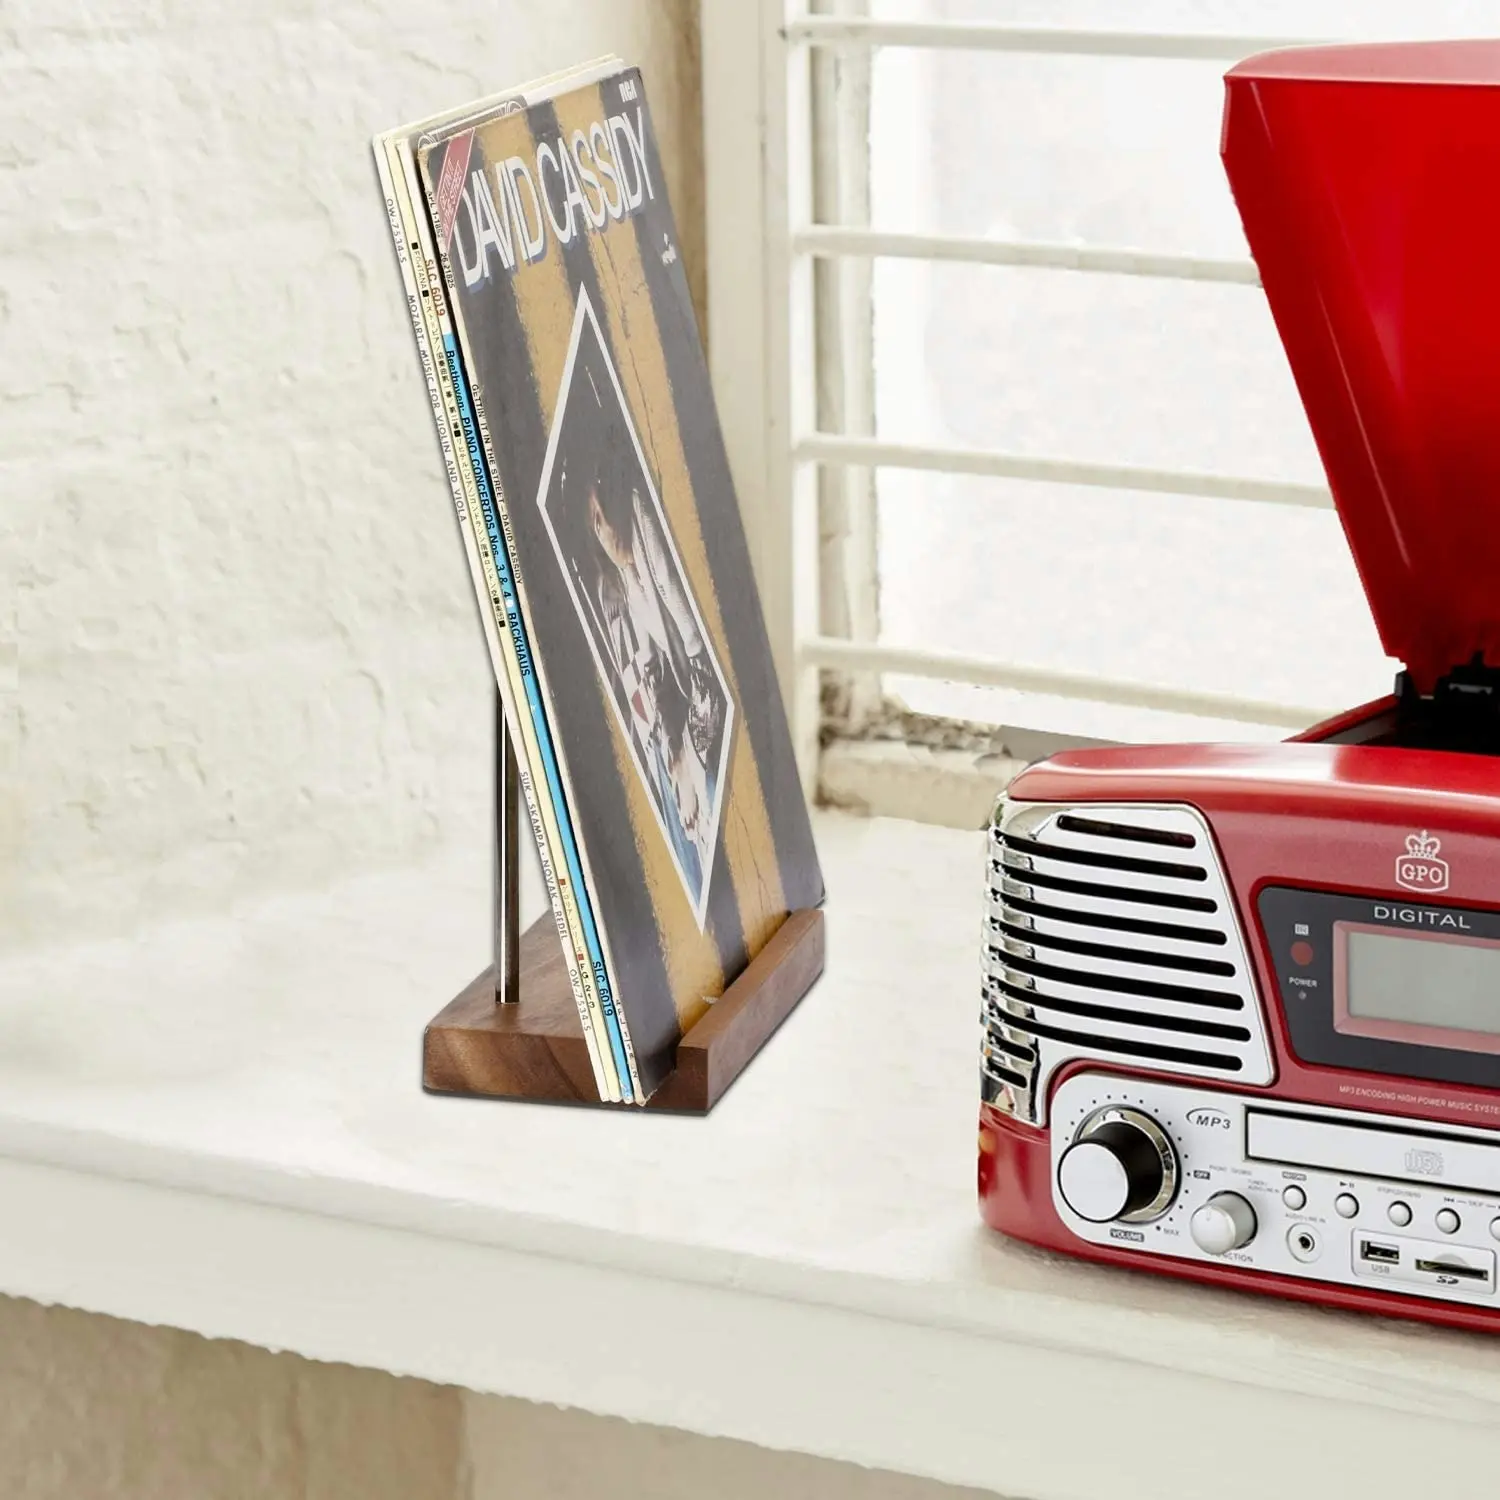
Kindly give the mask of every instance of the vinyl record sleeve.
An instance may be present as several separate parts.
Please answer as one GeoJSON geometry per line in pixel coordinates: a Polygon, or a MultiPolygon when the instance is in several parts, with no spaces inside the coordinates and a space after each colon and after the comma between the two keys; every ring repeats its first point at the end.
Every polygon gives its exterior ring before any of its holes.
{"type": "MultiPolygon", "coordinates": [[[[375,156],[441,449],[480,606],[480,613],[517,754],[520,781],[600,1097],[607,1101],[633,1097],[628,1069],[615,1062],[624,1059],[623,1040],[603,1015],[600,980],[590,959],[586,934],[593,927],[586,888],[567,877],[565,832],[559,826],[558,808],[545,784],[538,789],[533,768],[544,764],[537,724],[527,700],[520,661],[526,650],[512,635],[500,573],[509,571],[509,557],[495,551],[484,513],[489,484],[464,374],[459,363],[410,142],[419,126],[408,126],[375,138],[375,156]]],[[[467,109],[438,119],[460,117],[467,109]]]]}
{"type": "Polygon", "coordinates": [[[508,105],[424,135],[416,147],[468,378],[485,411],[538,669],[618,1003],[625,1016],[643,1093],[648,1096],[671,1069],[675,1043],[773,935],[789,911],[820,903],[823,884],[683,268],[639,71],[630,70],[527,107],[508,105]]]}

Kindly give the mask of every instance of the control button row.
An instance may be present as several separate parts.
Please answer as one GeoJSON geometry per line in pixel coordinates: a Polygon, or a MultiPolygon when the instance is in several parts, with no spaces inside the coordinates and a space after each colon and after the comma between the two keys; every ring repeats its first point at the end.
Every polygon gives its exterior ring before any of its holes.
{"type": "MultiPolygon", "coordinates": [[[[1461,1215],[1449,1206],[1438,1210],[1434,1216],[1434,1224],[1439,1231],[1448,1235],[1456,1234],[1462,1225],[1461,1215]]],[[[1406,1228],[1413,1222],[1413,1212],[1409,1204],[1401,1200],[1393,1200],[1386,1208],[1387,1217],[1394,1226],[1406,1228]]],[[[1352,1194],[1344,1191],[1335,1198],[1334,1207],[1339,1216],[1348,1219],[1356,1217],[1360,1209],[1359,1200],[1352,1194]]],[[[1282,1199],[1288,1210],[1299,1211],[1305,1207],[1307,1200],[1306,1192],[1298,1185],[1289,1185],[1282,1191],[1282,1199]]],[[[1492,1238],[1500,1242],[1500,1215],[1490,1221],[1489,1230],[1492,1238]]]]}
{"type": "MultiPolygon", "coordinates": [[[[1460,1215],[1453,1208],[1443,1207],[1434,1214],[1434,1224],[1440,1232],[1451,1235],[1458,1231],[1462,1223],[1460,1215]]],[[[1407,1227],[1412,1223],[1413,1213],[1409,1204],[1401,1200],[1393,1200],[1387,1207],[1386,1213],[1390,1222],[1397,1227],[1407,1227]]],[[[1349,1220],[1356,1217],[1360,1210],[1360,1202],[1352,1193],[1342,1192],[1334,1199],[1334,1208],[1339,1216],[1349,1220]]],[[[1283,1200],[1289,1208],[1296,1210],[1305,1206],[1306,1194],[1301,1188],[1291,1186],[1283,1190],[1283,1200]]],[[[1490,1226],[1492,1236],[1500,1241],[1500,1216],[1490,1226]]]]}

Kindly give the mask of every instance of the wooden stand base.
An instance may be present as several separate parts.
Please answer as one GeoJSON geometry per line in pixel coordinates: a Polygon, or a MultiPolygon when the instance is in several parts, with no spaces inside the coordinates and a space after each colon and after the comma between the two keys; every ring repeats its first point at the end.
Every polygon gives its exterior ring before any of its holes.
{"type": "MultiPolygon", "coordinates": [[[[495,970],[485,970],[428,1025],[424,1038],[423,1086],[431,1092],[581,1104],[600,1104],[556,930],[549,915],[533,924],[520,939],[518,1001],[498,1005],[495,970]]],[[[759,955],[678,1044],[675,1069],[649,1101],[647,1108],[706,1114],[822,973],[824,961],[824,918],[820,908],[793,912],[759,955]]]]}

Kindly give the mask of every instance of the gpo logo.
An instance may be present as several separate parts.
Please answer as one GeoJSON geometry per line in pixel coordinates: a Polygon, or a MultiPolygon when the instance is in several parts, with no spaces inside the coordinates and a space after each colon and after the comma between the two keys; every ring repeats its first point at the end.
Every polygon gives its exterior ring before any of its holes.
{"type": "Polygon", "coordinates": [[[1395,879],[1400,886],[1413,891],[1428,893],[1445,891],[1449,883],[1449,865],[1439,856],[1441,841],[1423,830],[1406,836],[1404,853],[1397,856],[1395,867],[1395,879]]]}

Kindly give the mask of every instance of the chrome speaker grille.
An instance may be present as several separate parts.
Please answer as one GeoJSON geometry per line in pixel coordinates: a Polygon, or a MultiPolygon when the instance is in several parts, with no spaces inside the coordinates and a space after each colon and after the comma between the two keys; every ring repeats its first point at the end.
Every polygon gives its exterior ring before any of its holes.
{"type": "Polygon", "coordinates": [[[1034,1124],[1044,1120],[1048,1081],[1057,1067],[1072,1058],[1114,1060],[1157,1071],[1254,1084],[1270,1083],[1274,1070],[1245,941],[1216,847],[1201,815],[1180,805],[1027,804],[1003,799],[990,829],[984,951],[982,1088],[987,1101],[1034,1124]]]}

